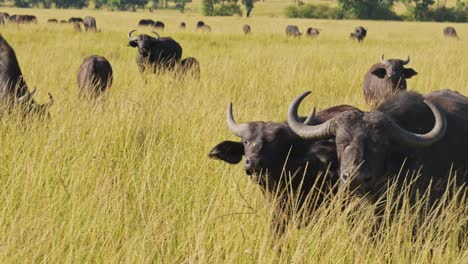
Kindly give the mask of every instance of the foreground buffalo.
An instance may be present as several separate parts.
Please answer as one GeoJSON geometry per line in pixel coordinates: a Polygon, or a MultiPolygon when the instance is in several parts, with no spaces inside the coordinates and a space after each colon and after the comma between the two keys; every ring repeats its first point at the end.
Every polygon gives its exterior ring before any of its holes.
{"type": "Polygon", "coordinates": [[[79,17],[72,17],[70,18],[69,18],[68,22],[71,23],[83,23],[83,19],[79,17]]]}
{"type": "Polygon", "coordinates": [[[111,66],[109,62],[106,58],[96,55],[85,58],[78,71],[77,80],[79,88],[80,96],[88,98],[95,98],[100,96],[104,94],[108,88],[112,85],[113,75],[113,71],[111,66]]]}
{"type": "Polygon", "coordinates": [[[309,27],[306,32],[306,36],[311,37],[318,37],[320,33],[319,30],[320,29],[312,28],[314,27],[309,27]]]}
{"type": "Polygon", "coordinates": [[[360,26],[356,28],[355,28],[354,32],[350,33],[350,38],[356,39],[358,42],[359,43],[363,42],[365,38],[367,35],[367,29],[361,26],[360,26]]]}
{"type": "Polygon", "coordinates": [[[300,33],[299,28],[295,25],[289,25],[287,26],[285,31],[287,36],[298,37],[303,33],[300,33]]]}
{"type": "Polygon", "coordinates": [[[453,37],[458,39],[458,36],[456,31],[455,28],[450,26],[451,27],[447,27],[443,29],[443,33],[445,37],[453,37]]]}
{"type": "MultiPolygon", "coordinates": [[[[315,190],[318,197],[308,197],[315,201],[314,206],[319,206],[325,196],[338,181],[337,171],[338,167],[335,147],[335,143],[331,140],[304,140],[296,135],[287,124],[283,123],[258,121],[245,123],[235,123],[232,111],[232,104],[230,104],[227,113],[227,125],[234,135],[241,138],[241,142],[227,141],[221,142],[210,151],[209,157],[221,160],[231,164],[237,164],[245,157],[244,167],[245,171],[264,191],[277,197],[279,202],[273,223],[273,227],[279,232],[283,231],[288,219],[289,211],[294,202],[298,202],[298,209],[304,205],[308,196],[317,186],[323,186],[323,190],[315,190]],[[318,174],[322,172],[322,178],[318,179],[318,174]],[[317,181],[323,181],[325,185],[320,182],[316,187],[317,181]]],[[[328,109],[312,115],[304,122],[308,124],[320,124],[343,112],[357,109],[350,106],[343,105],[328,109]]]]}
{"type": "Polygon", "coordinates": [[[182,47],[176,41],[169,37],[165,37],[161,38],[156,32],[153,32],[157,38],[155,38],[145,34],[141,34],[133,38],[131,34],[137,30],[133,30],[128,33],[129,46],[138,48],[137,62],[141,72],[145,72],[147,70],[154,72],[165,69],[172,69],[180,62],[182,54],[182,47]]]}
{"type": "Polygon", "coordinates": [[[401,92],[383,102],[376,111],[369,112],[355,111],[349,111],[341,114],[319,125],[309,126],[302,124],[297,117],[297,110],[300,103],[309,93],[305,93],[294,100],[288,111],[288,122],[292,130],[302,138],[312,140],[335,138],[336,149],[340,165],[340,180],[359,193],[366,193],[377,199],[385,190],[389,180],[394,180],[396,175],[401,174],[399,180],[408,181],[405,175],[420,171],[422,175],[414,185],[416,193],[422,193],[430,186],[430,200],[439,197],[446,191],[445,187],[449,173],[456,174],[457,184],[467,184],[468,146],[468,98],[450,90],[445,90],[431,93],[424,96],[414,92],[401,92]]]}
{"type": "Polygon", "coordinates": [[[251,32],[251,26],[247,24],[246,23],[243,27],[243,30],[244,34],[250,34],[251,32]]]}
{"type": "Polygon", "coordinates": [[[38,114],[41,116],[47,113],[47,109],[53,104],[53,98],[49,93],[50,102],[42,105],[38,105],[33,98],[35,91],[31,92],[28,91],[28,87],[25,81],[16,57],[15,52],[0,33],[0,99],[2,102],[1,110],[10,112],[14,106],[20,106],[22,111],[25,113],[33,113],[38,114]]]}
{"type": "Polygon", "coordinates": [[[387,97],[392,95],[401,90],[406,90],[407,86],[406,79],[409,79],[418,73],[412,68],[405,68],[404,66],[408,64],[410,60],[409,56],[406,60],[392,59],[385,60],[382,54],[381,62],[373,65],[368,71],[365,76],[364,85],[364,93],[366,102],[371,105],[377,105],[387,97]]]}
{"type": "Polygon", "coordinates": [[[83,22],[84,28],[87,33],[88,29],[90,31],[96,32],[97,30],[96,21],[94,17],[88,16],[84,18],[83,22]]]}

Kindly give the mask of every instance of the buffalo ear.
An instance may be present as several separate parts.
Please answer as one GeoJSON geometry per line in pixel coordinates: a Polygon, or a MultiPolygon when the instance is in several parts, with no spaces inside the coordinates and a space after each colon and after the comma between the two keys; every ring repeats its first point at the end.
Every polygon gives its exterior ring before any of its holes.
{"type": "Polygon", "coordinates": [[[130,41],[128,44],[128,46],[135,47],[137,47],[137,42],[135,41],[130,41]]]}
{"type": "Polygon", "coordinates": [[[403,74],[406,79],[408,79],[415,75],[417,75],[417,73],[414,69],[410,68],[406,69],[406,68],[403,70],[403,74]]]}
{"type": "Polygon", "coordinates": [[[374,70],[371,73],[379,78],[384,78],[386,75],[386,69],[384,68],[378,68],[374,70]]]}
{"type": "Polygon", "coordinates": [[[243,144],[239,142],[227,141],[223,141],[217,145],[212,149],[208,155],[208,157],[225,161],[226,162],[231,164],[235,164],[239,163],[242,159],[242,157],[244,154],[244,148],[243,144]]]}

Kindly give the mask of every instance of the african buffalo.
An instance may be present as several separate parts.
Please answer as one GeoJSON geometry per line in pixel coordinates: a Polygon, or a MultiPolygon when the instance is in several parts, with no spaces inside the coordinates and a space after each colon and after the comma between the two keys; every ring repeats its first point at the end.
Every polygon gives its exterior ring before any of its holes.
{"type": "Polygon", "coordinates": [[[0,12],[0,24],[4,24],[9,20],[10,16],[9,14],[4,12],[0,12]]]}
{"type": "Polygon", "coordinates": [[[200,74],[200,66],[199,61],[192,57],[188,57],[180,61],[181,73],[184,74],[191,73],[194,77],[199,78],[200,74]]]}
{"type": "Polygon", "coordinates": [[[68,24],[69,22],[65,20],[60,20],[60,24],[68,24]]]}
{"type": "Polygon", "coordinates": [[[137,63],[141,72],[145,72],[146,70],[150,70],[153,72],[164,69],[172,69],[180,62],[182,54],[182,47],[176,41],[169,37],[165,37],[161,38],[157,32],[153,32],[158,38],[155,38],[145,34],[141,34],[135,37],[130,36],[137,30],[133,30],[128,33],[129,46],[138,48],[137,63]]]}
{"type": "Polygon", "coordinates": [[[320,33],[318,29],[311,27],[309,27],[306,32],[306,36],[311,37],[318,37],[320,33]]]}
{"type": "MultiPolygon", "coordinates": [[[[304,140],[297,136],[286,123],[256,121],[245,123],[236,123],[232,111],[232,104],[229,104],[227,112],[227,125],[234,135],[241,138],[241,142],[229,141],[224,141],[215,146],[209,153],[210,158],[218,159],[231,164],[238,164],[245,157],[244,166],[245,172],[260,186],[263,191],[279,198],[279,204],[272,227],[281,233],[288,221],[287,217],[291,204],[298,202],[298,209],[305,204],[307,196],[318,186],[324,186],[323,190],[317,190],[318,197],[308,197],[317,202],[313,205],[318,206],[328,192],[327,190],[339,181],[337,170],[338,166],[334,140],[304,140]],[[325,181],[323,185],[315,185],[318,181],[325,181]],[[317,179],[321,171],[323,178],[317,179]]],[[[358,109],[345,105],[327,109],[316,114],[314,110],[307,120],[300,120],[308,124],[320,124],[343,112],[358,109]]]]}
{"type": "Polygon", "coordinates": [[[449,26],[451,27],[447,27],[443,29],[443,33],[445,37],[453,37],[458,39],[459,38],[455,29],[456,28],[449,26]]]}
{"type": "Polygon", "coordinates": [[[95,32],[97,31],[96,21],[94,17],[88,16],[86,16],[83,21],[84,28],[86,32],[89,30],[95,32]]]}
{"type": "Polygon", "coordinates": [[[179,26],[180,29],[185,29],[186,27],[186,23],[185,22],[181,22],[179,26]]]}
{"type": "Polygon", "coordinates": [[[56,19],[49,19],[48,18],[47,23],[54,23],[52,24],[58,23],[58,20],[56,19]]]}
{"type": "Polygon", "coordinates": [[[164,23],[160,21],[156,21],[154,24],[154,27],[157,29],[164,30],[165,26],[165,25],[164,23]]]}
{"type": "Polygon", "coordinates": [[[355,28],[354,32],[350,33],[350,38],[356,39],[358,42],[359,43],[363,42],[367,34],[367,29],[361,26],[355,28]]]}
{"type": "Polygon", "coordinates": [[[204,26],[206,24],[202,21],[198,21],[196,25],[197,30],[198,29],[204,26]]]}
{"type": "Polygon", "coordinates": [[[83,19],[78,17],[72,17],[70,18],[69,18],[68,22],[71,23],[83,23],[83,19]]]}
{"type": "Polygon", "coordinates": [[[138,22],[138,26],[154,26],[155,22],[151,19],[142,19],[138,22]]]}
{"type": "Polygon", "coordinates": [[[37,19],[36,16],[32,15],[13,15],[9,17],[9,21],[14,23],[21,24],[33,23],[37,23],[37,19]]]}
{"type": "Polygon", "coordinates": [[[375,106],[387,97],[392,95],[401,90],[406,90],[407,86],[406,80],[418,74],[413,68],[405,68],[404,66],[408,64],[410,60],[409,56],[406,60],[392,59],[385,60],[383,54],[380,63],[375,64],[369,69],[364,78],[364,95],[367,103],[375,106]]]}
{"type": "Polygon", "coordinates": [[[80,67],[78,72],[77,79],[79,90],[80,96],[87,98],[95,98],[100,96],[105,93],[108,88],[112,85],[113,75],[113,71],[111,66],[108,60],[101,56],[96,55],[92,55],[84,59],[84,60],[80,67]]]}
{"type": "Polygon", "coordinates": [[[300,34],[299,28],[295,25],[289,25],[287,26],[285,31],[287,36],[298,37],[303,34],[301,32],[300,34]]]}
{"type": "Polygon", "coordinates": [[[244,34],[250,34],[251,32],[251,26],[247,24],[246,23],[243,27],[243,30],[244,34]]]}
{"type": "Polygon", "coordinates": [[[53,104],[53,99],[50,93],[49,94],[50,102],[42,105],[37,104],[33,98],[36,88],[33,92],[29,92],[28,88],[16,57],[15,52],[0,33],[0,99],[3,105],[2,108],[9,111],[15,106],[20,106],[20,109],[25,113],[34,113],[42,116],[47,113],[47,109],[53,104]]]}
{"type": "Polygon", "coordinates": [[[458,184],[468,184],[466,171],[468,164],[468,98],[450,90],[444,90],[431,93],[424,96],[417,93],[404,91],[384,101],[374,112],[363,112],[358,110],[345,112],[321,124],[313,126],[304,125],[297,117],[297,110],[300,103],[310,92],[305,93],[294,100],[288,111],[288,123],[293,131],[301,138],[312,140],[335,138],[337,155],[340,163],[340,180],[359,193],[367,193],[376,199],[385,189],[390,180],[408,180],[405,176],[408,170],[411,174],[420,170],[422,174],[416,185],[416,191],[423,192],[431,184],[431,198],[437,198],[445,191],[443,187],[450,172],[456,174],[458,184]],[[400,174],[404,176],[399,178],[394,178],[400,174]]]}

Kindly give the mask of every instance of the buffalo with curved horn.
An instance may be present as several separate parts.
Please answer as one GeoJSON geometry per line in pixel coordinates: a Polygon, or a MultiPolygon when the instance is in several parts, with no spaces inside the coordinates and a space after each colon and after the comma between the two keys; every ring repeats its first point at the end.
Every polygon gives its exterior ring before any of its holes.
{"type": "MultiPolygon", "coordinates": [[[[459,183],[467,183],[465,173],[468,163],[468,156],[465,151],[468,147],[468,98],[450,90],[444,90],[431,93],[424,96],[414,92],[402,92],[384,101],[374,112],[364,112],[357,110],[345,112],[321,124],[312,126],[304,125],[298,117],[297,112],[300,102],[311,92],[306,92],[293,101],[288,111],[288,123],[292,130],[301,138],[311,140],[325,139],[330,138],[335,139],[337,155],[340,163],[340,179],[342,183],[349,183],[351,188],[361,193],[379,194],[379,191],[384,190],[388,179],[400,172],[403,163],[406,169],[413,171],[422,168],[422,176],[418,188],[427,188],[433,179],[438,180],[446,178],[451,169],[460,171],[459,183]]],[[[432,190],[432,194],[437,195],[439,190],[432,190]]]]}
{"type": "MultiPolygon", "coordinates": [[[[276,215],[289,215],[284,213],[296,199],[300,208],[305,204],[307,196],[313,192],[315,184],[319,181],[327,182],[322,190],[316,190],[313,197],[323,201],[325,194],[329,193],[331,186],[335,186],[338,182],[336,149],[334,142],[330,140],[303,139],[297,136],[285,122],[270,122],[257,121],[242,123],[237,123],[234,118],[232,104],[229,104],[226,117],[226,123],[232,134],[239,138],[241,142],[229,141],[222,141],[210,151],[209,157],[221,160],[231,164],[237,164],[245,157],[244,167],[246,174],[266,192],[270,193],[272,197],[281,197],[276,215]],[[318,177],[321,172],[322,178],[318,177]]],[[[307,119],[303,118],[300,120],[310,125],[322,123],[343,112],[358,109],[347,105],[340,105],[315,113],[315,109],[307,119]]],[[[281,232],[287,222],[288,218],[278,218],[273,223],[274,230],[281,232]]],[[[316,206],[322,204],[318,202],[316,206]]]]}
{"type": "Polygon", "coordinates": [[[133,38],[131,34],[137,30],[133,30],[128,33],[129,46],[138,48],[137,63],[141,72],[145,72],[147,70],[154,72],[165,69],[172,69],[180,62],[182,54],[182,47],[176,41],[169,37],[160,37],[158,33],[153,31],[152,33],[156,36],[156,38],[145,34],[140,34],[133,38]]]}
{"type": "Polygon", "coordinates": [[[377,105],[386,98],[393,95],[398,92],[407,89],[407,82],[406,80],[418,74],[413,68],[405,68],[404,66],[408,64],[410,60],[409,55],[406,60],[394,59],[384,59],[384,55],[382,55],[380,63],[374,64],[367,72],[364,78],[364,94],[367,103],[373,106],[377,105]]]}
{"type": "Polygon", "coordinates": [[[33,98],[36,91],[36,88],[31,92],[28,91],[28,87],[25,81],[15,54],[16,53],[0,33],[0,98],[6,107],[7,111],[11,111],[14,106],[20,106],[22,111],[22,112],[39,114],[41,116],[46,114],[48,109],[54,102],[52,95],[49,92],[49,102],[41,105],[37,104],[33,98]]]}

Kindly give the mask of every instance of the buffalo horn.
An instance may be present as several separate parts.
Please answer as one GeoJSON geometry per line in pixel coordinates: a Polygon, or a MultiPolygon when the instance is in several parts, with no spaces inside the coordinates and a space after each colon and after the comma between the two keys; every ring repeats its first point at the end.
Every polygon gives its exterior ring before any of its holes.
{"type": "Polygon", "coordinates": [[[248,125],[243,123],[238,124],[234,119],[232,109],[233,107],[231,102],[228,107],[227,114],[227,124],[232,133],[237,136],[242,138],[248,128],[248,125]]]}
{"type": "Polygon", "coordinates": [[[128,34],[128,39],[132,41],[137,40],[131,36],[132,33],[136,31],[137,30],[131,30],[128,34]]]}
{"type": "Polygon", "coordinates": [[[409,63],[410,59],[409,55],[407,58],[407,60],[403,61],[402,62],[403,65],[405,65],[409,63]]]}
{"type": "Polygon", "coordinates": [[[153,31],[151,32],[157,36],[157,39],[160,39],[160,36],[157,32],[153,31]]]}
{"type": "Polygon", "coordinates": [[[308,91],[299,96],[293,101],[289,107],[287,116],[287,120],[290,127],[296,134],[302,138],[307,139],[323,139],[332,137],[335,135],[335,131],[333,119],[327,121],[321,124],[313,126],[308,126],[301,122],[300,121],[298,115],[298,108],[301,102],[305,97],[312,92],[308,91]]]}
{"type": "Polygon", "coordinates": [[[435,119],[435,124],[431,131],[425,134],[416,134],[408,131],[402,128],[391,119],[389,119],[390,125],[390,136],[399,142],[410,146],[421,147],[428,146],[440,140],[445,134],[447,127],[447,122],[444,113],[440,112],[438,108],[430,102],[425,100],[424,103],[431,109],[435,119]]]}

